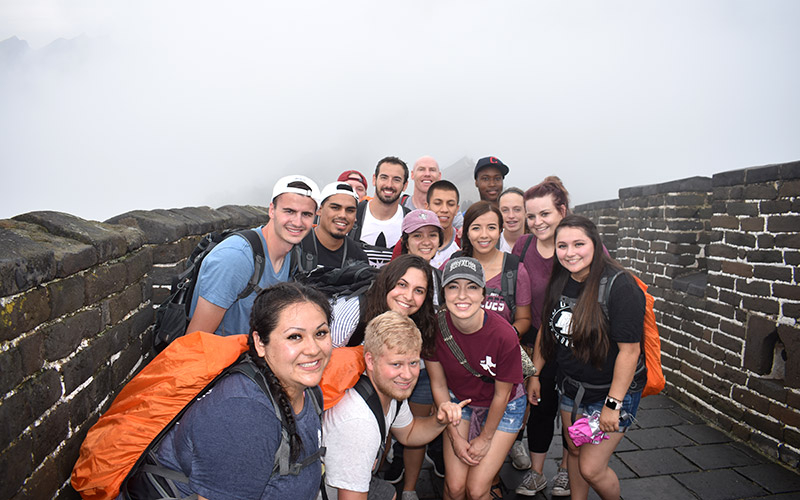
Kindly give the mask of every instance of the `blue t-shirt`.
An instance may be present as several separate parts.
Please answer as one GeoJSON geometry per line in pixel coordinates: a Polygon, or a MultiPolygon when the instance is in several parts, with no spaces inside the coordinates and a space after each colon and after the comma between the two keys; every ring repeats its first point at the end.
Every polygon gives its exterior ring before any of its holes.
{"type": "MultiPolygon", "coordinates": [[[[244,375],[235,373],[222,379],[215,387],[189,409],[176,426],[167,433],[158,452],[159,463],[167,468],[183,472],[189,479],[189,485],[176,483],[181,492],[187,495],[195,493],[210,499],[266,499],[285,498],[313,500],[319,491],[321,476],[321,465],[319,460],[301,470],[299,475],[271,476],[276,450],[280,443],[280,424],[268,398],[256,384],[244,375]]],[[[312,395],[307,391],[304,408],[296,418],[298,432],[304,444],[298,462],[317,451],[321,442],[321,422],[310,399],[312,395]]]]}
{"type": "MultiPolygon", "coordinates": [[[[247,240],[239,236],[230,236],[220,243],[203,259],[191,305],[190,316],[194,314],[198,297],[202,297],[209,302],[227,310],[215,333],[223,336],[250,333],[249,323],[256,292],[240,300],[236,299],[247,285],[254,272],[253,253],[247,240]]],[[[263,289],[280,282],[288,281],[291,256],[287,255],[279,272],[275,273],[270,260],[261,226],[253,230],[258,232],[265,253],[265,268],[258,285],[263,289]]]]}

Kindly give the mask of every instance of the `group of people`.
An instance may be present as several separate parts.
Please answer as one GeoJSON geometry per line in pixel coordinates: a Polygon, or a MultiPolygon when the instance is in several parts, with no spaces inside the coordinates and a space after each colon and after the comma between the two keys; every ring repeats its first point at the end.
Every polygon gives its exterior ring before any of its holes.
{"type": "Polygon", "coordinates": [[[374,196],[368,197],[367,178],[357,170],[346,171],[320,191],[311,179],[298,175],[281,178],[273,189],[267,224],[253,230],[259,234],[267,264],[253,295],[239,297],[254,273],[253,253],[246,238],[226,238],[202,261],[187,330],[249,335],[249,350],[276,396],[273,403],[245,375],[232,374],[194,405],[168,434],[157,452],[158,462],[189,477],[181,492],[201,498],[286,498],[393,499],[398,481],[403,480],[401,499],[413,499],[422,463],[430,455],[443,478],[445,499],[503,498],[499,470],[509,454],[515,468],[528,470],[516,493],[533,496],[548,485],[542,469],[559,413],[565,433],[577,416],[599,411],[600,428],[610,439],[577,447],[564,436],[564,456],[553,481],[552,494],[586,499],[591,487],[603,499],[619,498],[619,482],[608,461],[636,414],[645,371],[641,345],[645,298],[628,272],[613,281],[604,304],[597,297],[603,281],[622,269],[606,252],[595,224],[570,212],[567,191],[556,176],[526,190],[502,187],[509,168],[496,157],[480,158],[473,172],[480,199],[461,213],[458,187],[443,179],[434,158],[420,157],[410,169],[397,156],[380,159],[372,177],[374,196]],[[365,374],[380,401],[385,427],[400,446],[393,449],[391,478],[378,472],[390,448],[366,400],[352,389],[320,418],[312,409],[310,389],[318,385],[334,349],[363,343],[365,374]],[[380,270],[364,296],[330,299],[308,284],[291,280],[294,273],[320,266],[339,269],[353,262],[367,262],[380,270]],[[273,404],[288,422],[292,461],[311,461],[295,475],[269,474],[282,431],[273,404]],[[410,179],[414,184],[413,196],[403,196],[410,179]],[[323,468],[316,456],[324,446],[323,468]],[[527,430],[527,450],[522,440],[527,430]]]}

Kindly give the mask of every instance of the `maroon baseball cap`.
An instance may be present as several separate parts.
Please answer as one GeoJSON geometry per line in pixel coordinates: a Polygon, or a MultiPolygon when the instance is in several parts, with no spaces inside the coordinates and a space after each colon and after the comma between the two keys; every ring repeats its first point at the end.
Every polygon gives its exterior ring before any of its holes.
{"type": "Polygon", "coordinates": [[[341,181],[343,182],[349,180],[347,179],[352,179],[357,176],[359,181],[363,184],[365,188],[368,188],[368,184],[366,179],[363,174],[356,170],[345,170],[337,179],[337,181],[341,181]]]}

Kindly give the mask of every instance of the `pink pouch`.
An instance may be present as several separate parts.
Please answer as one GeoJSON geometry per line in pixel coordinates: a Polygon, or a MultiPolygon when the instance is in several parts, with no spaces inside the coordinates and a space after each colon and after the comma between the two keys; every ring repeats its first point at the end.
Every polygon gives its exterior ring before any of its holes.
{"type": "Polygon", "coordinates": [[[599,444],[602,440],[610,438],[604,432],[599,429],[599,420],[600,412],[596,411],[592,415],[581,418],[575,421],[568,429],[569,434],[575,446],[579,447],[585,443],[599,444]]]}

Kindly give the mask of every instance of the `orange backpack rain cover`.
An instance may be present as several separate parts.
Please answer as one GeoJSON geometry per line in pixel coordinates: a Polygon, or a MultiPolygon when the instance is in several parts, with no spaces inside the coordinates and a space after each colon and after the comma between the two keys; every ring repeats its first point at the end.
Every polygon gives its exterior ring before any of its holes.
{"type": "Polygon", "coordinates": [[[646,301],[644,323],[643,341],[647,371],[647,381],[642,393],[642,397],[660,393],[665,388],[665,379],[663,373],[661,361],[661,343],[655,316],[654,311],[654,297],[647,292],[647,285],[635,276],[633,277],[644,294],[646,301]]]}
{"type": "Polygon", "coordinates": [[[329,409],[336,405],[344,395],[347,389],[353,388],[366,368],[364,357],[363,345],[353,347],[342,347],[333,349],[330,361],[326,367],[319,385],[322,390],[325,410],[329,409]]]}
{"type": "Polygon", "coordinates": [[[149,444],[196,395],[227,367],[235,362],[247,349],[247,334],[223,337],[203,332],[195,332],[178,338],[156,357],[121,390],[109,409],[88,432],[80,450],[80,454],[72,473],[71,485],[85,499],[100,500],[116,498],[123,481],[149,444]]]}

